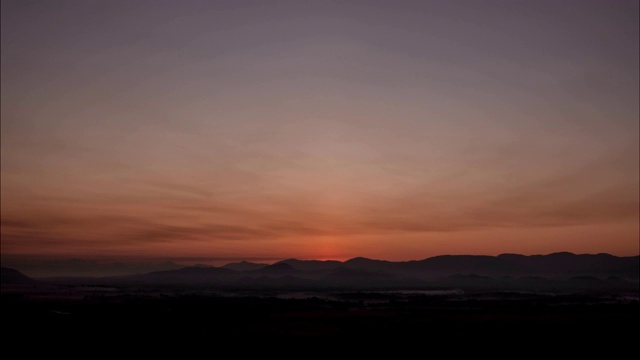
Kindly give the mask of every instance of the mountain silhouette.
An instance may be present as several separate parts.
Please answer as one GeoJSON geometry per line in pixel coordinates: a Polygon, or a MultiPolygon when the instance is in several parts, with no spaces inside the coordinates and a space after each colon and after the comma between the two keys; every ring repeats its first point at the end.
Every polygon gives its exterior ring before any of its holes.
{"type": "Polygon", "coordinates": [[[393,276],[386,273],[377,273],[364,270],[351,269],[342,267],[344,268],[339,268],[333,271],[322,279],[331,283],[336,283],[341,285],[352,284],[359,284],[372,282],[378,282],[384,280],[389,280],[393,276]]]}
{"type": "Polygon", "coordinates": [[[269,265],[270,264],[254,263],[245,261],[241,261],[241,262],[234,263],[230,263],[223,266],[221,267],[228,269],[236,271],[249,271],[261,269],[269,265]]]}
{"type": "Polygon", "coordinates": [[[298,270],[307,271],[322,271],[333,270],[344,265],[342,262],[334,260],[328,260],[324,261],[318,260],[304,260],[292,259],[288,259],[275,263],[278,264],[287,264],[294,268],[298,270]]]}
{"type": "Polygon", "coordinates": [[[11,268],[1,267],[0,270],[0,283],[3,285],[28,285],[36,283],[36,281],[23,274],[19,271],[11,268]]]}
{"type": "Polygon", "coordinates": [[[537,255],[527,256],[515,254],[501,254],[497,258],[505,260],[511,264],[519,266],[521,269],[530,273],[533,272],[540,274],[552,274],[556,273],[586,275],[594,275],[625,276],[638,277],[638,273],[640,269],[639,256],[627,257],[619,257],[608,254],[586,254],[578,255],[567,252],[561,252],[545,255],[537,255]]]}
{"type": "Polygon", "coordinates": [[[278,276],[291,275],[302,271],[297,269],[286,263],[280,262],[272,265],[267,266],[257,270],[253,270],[252,273],[257,274],[271,276],[275,275],[278,276]]]}
{"type": "Polygon", "coordinates": [[[116,282],[119,281],[139,283],[179,284],[188,285],[218,283],[233,276],[236,272],[232,270],[218,267],[187,267],[177,270],[158,271],[142,275],[138,275],[125,278],[113,278],[116,282]]]}
{"type": "MultiPolygon", "coordinates": [[[[224,267],[211,267],[191,266],[174,270],[156,271],[144,274],[112,277],[72,278],[46,278],[49,283],[73,285],[88,284],[117,285],[129,285],[218,286],[235,288],[276,289],[328,289],[332,288],[349,289],[370,289],[427,288],[431,287],[444,288],[541,291],[583,290],[626,290],[637,292],[639,277],[638,270],[640,257],[618,257],[606,254],[580,255],[569,253],[553,253],[555,254],[526,256],[515,254],[505,254],[496,256],[446,255],[415,261],[396,262],[358,257],[343,262],[334,260],[328,261],[288,259],[269,265],[244,262],[228,264],[224,267]]],[[[14,274],[11,281],[27,281],[14,274]]]]}
{"type": "Polygon", "coordinates": [[[383,260],[375,260],[362,257],[357,257],[346,261],[344,264],[345,267],[352,268],[378,271],[385,270],[389,270],[393,269],[394,265],[401,264],[383,260]]]}
{"type": "Polygon", "coordinates": [[[329,287],[351,288],[355,289],[362,288],[374,288],[378,289],[382,288],[423,287],[425,283],[417,279],[412,279],[386,272],[377,272],[366,270],[342,267],[333,271],[322,278],[323,283],[329,287]]]}
{"type": "Polygon", "coordinates": [[[149,262],[101,262],[89,260],[77,259],[57,260],[35,261],[21,261],[9,259],[3,259],[3,265],[12,268],[18,269],[25,274],[35,278],[80,276],[93,277],[116,276],[135,274],[142,274],[156,271],[173,270],[182,268],[186,266],[170,262],[157,263],[149,262]]]}
{"type": "Polygon", "coordinates": [[[624,257],[619,257],[607,254],[584,254],[578,255],[567,252],[544,255],[532,255],[504,254],[496,256],[468,255],[443,255],[415,261],[395,262],[380,260],[376,260],[360,257],[351,259],[344,262],[334,261],[302,260],[292,259],[281,261],[290,265],[296,269],[305,271],[320,270],[334,270],[340,267],[378,272],[386,272],[424,278],[439,278],[459,274],[473,274],[491,276],[560,276],[564,277],[579,276],[592,276],[603,277],[614,276],[638,280],[640,265],[640,256],[624,257]]]}

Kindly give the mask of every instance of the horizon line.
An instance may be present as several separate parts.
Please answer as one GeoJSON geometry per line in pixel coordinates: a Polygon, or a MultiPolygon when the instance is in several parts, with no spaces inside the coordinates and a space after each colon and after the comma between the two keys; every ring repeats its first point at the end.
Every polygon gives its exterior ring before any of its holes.
{"type": "Polygon", "coordinates": [[[292,257],[279,258],[271,257],[187,257],[156,257],[152,258],[125,256],[121,257],[112,256],[98,258],[94,257],[62,256],[33,255],[25,254],[0,254],[3,262],[7,261],[12,262],[16,261],[39,262],[56,262],[81,261],[106,264],[111,264],[120,262],[125,264],[140,263],[156,264],[161,263],[171,263],[190,266],[199,265],[211,265],[213,262],[224,265],[243,262],[254,263],[265,263],[269,265],[285,261],[295,260],[298,261],[313,261],[326,262],[335,261],[343,263],[355,259],[365,259],[377,261],[396,262],[408,262],[421,261],[433,258],[445,256],[479,256],[495,257],[507,255],[514,255],[530,257],[533,256],[547,256],[557,254],[569,254],[578,256],[587,255],[594,256],[601,255],[605,255],[617,257],[635,257],[640,256],[640,252],[634,255],[617,255],[610,253],[603,252],[595,253],[577,253],[569,251],[554,251],[556,252],[526,254],[511,252],[500,253],[495,255],[463,253],[465,254],[440,254],[417,259],[399,260],[393,260],[363,256],[359,256],[340,258],[314,258],[292,257]],[[181,264],[181,262],[188,262],[191,264],[181,264]]]}

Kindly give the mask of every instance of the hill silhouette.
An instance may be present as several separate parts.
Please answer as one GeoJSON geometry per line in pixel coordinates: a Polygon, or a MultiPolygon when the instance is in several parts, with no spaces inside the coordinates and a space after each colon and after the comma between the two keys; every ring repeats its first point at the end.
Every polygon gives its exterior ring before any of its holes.
{"type": "Polygon", "coordinates": [[[418,276],[422,278],[448,276],[461,273],[494,276],[531,276],[535,275],[554,276],[616,276],[632,279],[638,279],[638,273],[640,266],[640,256],[624,257],[619,257],[607,254],[584,254],[578,255],[567,252],[544,255],[533,255],[529,256],[514,254],[504,254],[496,256],[468,255],[443,255],[415,261],[396,262],[381,260],[376,260],[360,257],[351,259],[344,262],[334,261],[303,260],[291,259],[282,261],[297,269],[306,271],[317,270],[334,270],[340,267],[378,272],[387,272],[405,275],[418,276]]]}
{"type": "Polygon", "coordinates": [[[181,269],[175,270],[159,271],[141,275],[137,275],[124,278],[110,278],[116,282],[121,281],[139,283],[150,283],[184,285],[194,285],[201,284],[216,283],[232,276],[237,272],[232,270],[218,267],[186,267],[181,269]]]}
{"type": "Polygon", "coordinates": [[[28,285],[36,283],[36,281],[30,278],[23,274],[19,271],[11,268],[1,267],[0,270],[1,273],[0,278],[1,278],[0,283],[4,285],[28,285]]]}
{"type": "Polygon", "coordinates": [[[278,276],[291,275],[302,272],[298,270],[286,263],[279,262],[272,265],[267,266],[257,270],[253,270],[252,273],[257,274],[269,276],[274,275],[278,276]]]}
{"type": "Polygon", "coordinates": [[[275,264],[287,264],[296,269],[304,271],[320,271],[333,270],[341,266],[342,266],[342,262],[334,260],[328,260],[324,261],[318,260],[306,260],[290,259],[286,259],[288,260],[283,260],[275,264]]]}
{"type": "MultiPolygon", "coordinates": [[[[42,279],[52,283],[75,285],[92,284],[116,286],[129,284],[163,286],[209,286],[225,288],[322,289],[388,289],[411,288],[415,289],[446,288],[533,291],[560,291],[564,289],[601,290],[605,291],[629,289],[637,293],[639,278],[638,270],[640,257],[618,257],[606,254],[580,255],[569,253],[553,253],[555,254],[527,256],[515,254],[505,254],[497,256],[450,255],[438,256],[416,261],[395,262],[358,257],[343,262],[332,260],[328,261],[288,259],[269,265],[244,262],[228,264],[222,267],[208,267],[196,266],[124,276],[83,278],[75,277],[42,279]]],[[[15,279],[19,281],[17,275],[12,275],[15,279]]]]}
{"type": "Polygon", "coordinates": [[[236,271],[249,271],[261,269],[267,266],[269,266],[269,264],[258,263],[254,263],[245,261],[241,261],[241,262],[234,263],[230,263],[223,266],[221,267],[228,269],[236,271]]]}
{"type": "Polygon", "coordinates": [[[29,261],[3,258],[3,266],[20,270],[24,274],[33,278],[81,276],[90,277],[117,276],[148,273],[156,271],[171,270],[177,270],[186,266],[172,262],[163,262],[159,263],[149,262],[123,262],[119,261],[109,262],[101,262],[90,260],[78,259],[29,261]]]}

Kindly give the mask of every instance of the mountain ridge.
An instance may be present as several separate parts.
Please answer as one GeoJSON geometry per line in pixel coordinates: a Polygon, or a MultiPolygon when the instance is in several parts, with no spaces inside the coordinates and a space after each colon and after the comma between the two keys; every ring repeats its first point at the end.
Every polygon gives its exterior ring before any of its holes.
{"type": "Polygon", "coordinates": [[[428,286],[477,288],[482,286],[509,289],[516,289],[525,285],[551,289],[597,287],[601,288],[622,287],[628,288],[639,282],[640,256],[619,257],[608,254],[577,254],[561,252],[544,255],[501,254],[497,256],[477,255],[442,255],[419,260],[397,262],[358,257],[343,261],[286,259],[269,265],[245,262],[235,263],[241,269],[235,270],[227,265],[219,267],[197,265],[147,273],[105,277],[94,277],[38,278],[39,281],[56,284],[86,284],[136,286],[147,285],[195,286],[266,288],[342,288],[346,289],[379,288],[423,288],[428,286]]]}

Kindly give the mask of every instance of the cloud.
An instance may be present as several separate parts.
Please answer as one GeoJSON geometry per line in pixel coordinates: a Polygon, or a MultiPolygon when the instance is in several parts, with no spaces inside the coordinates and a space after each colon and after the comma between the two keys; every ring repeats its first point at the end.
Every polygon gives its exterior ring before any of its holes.
{"type": "Polygon", "coordinates": [[[27,229],[33,226],[29,223],[24,221],[19,221],[6,219],[2,218],[1,220],[0,218],[0,226],[1,228],[12,229],[27,229]]]}
{"type": "Polygon", "coordinates": [[[203,198],[211,198],[215,195],[211,192],[196,186],[192,186],[175,182],[161,181],[146,181],[145,185],[153,188],[153,187],[174,193],[180,195],[188,195],[192,197],[203,198]]]}
{"type": "Polygon", "coordinates": [[[520,174],[501,182],[482,183],[472,175],[492,163],[487,159],[452,178],[436,177],[433,182],[426,181],[392,192],[377,194],[335,192],[335,204],[321,201],[321,195],[303,192],[279,193],[243,193],[242,197],[222,196],[187,181],[158,180],[138,182],[146,189],[165,191],[167,196],[146,198],[131,194],[117,194],[100,198],[82,197],[72,192],[31,198],[23,207],[16,201],[4,207],[0,225],[3,252],[19,253],[44,249],[55,252],[94,251],[123,251],[146,248],[152,253],[156,249],[205,247],[209,249],[225,248],[229,251],[243,251],[259,248],[264,252],[270,241],[276,248],[282,244],[312,244],[315,238],[348,239],[361,236],[394,239],[417,234],[465,232],[492,229],[521,228],[543,228],[638,221],[640,204],[638,198],[637,176],[628,176],[638,166],[632,161],[636,153],[624,152],[614,156],[608,156],[581,166],[576,164],[561,171],[542,173],[527,177],[520,174]]]}
{"type": "Polygon", "coordinates": [[[197,240],[209,241],[212,240],[248,240],[257,241],[272,238],[277,234],[262,229],[258,229],[247,226],[224,225],[216,224],[185,226],[155,224],[151,224],[131,232],[127,235],[128,241],[143,242],[172,241],[197,240]]]}

